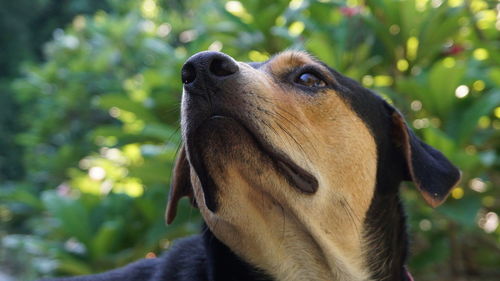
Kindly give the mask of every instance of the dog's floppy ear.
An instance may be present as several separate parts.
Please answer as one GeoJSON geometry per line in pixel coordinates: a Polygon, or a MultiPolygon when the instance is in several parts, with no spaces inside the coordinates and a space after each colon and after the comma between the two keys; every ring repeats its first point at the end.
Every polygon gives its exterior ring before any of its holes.
{"type": "Polygon", "coordinates": [[[184,145],[182,145],[178,153],[178,154],[173,171],[171,187],[170,188],[169,197],[165,216],[167,224],[171,224],[176,216],[176,211],[178,202],[182,197],[187,196],[190,198],[192,204],[194,205],[194,199],[193,192],[190,179],[190,166],[186,156],[186,153],[184,145]]]}
{"type": "Polygon", "coordinates": [[[432,207],[436,207],[443,203],[450,191],[458,182],[461,176],[460,172],[443,154],[419,139],[407,125],[402,115],[396,110],[392,113],[393,129],[393,137],[396,143],[402,150],[406,163],[408,174],[406,179],[413,181],[425,199],[432,207]]]}

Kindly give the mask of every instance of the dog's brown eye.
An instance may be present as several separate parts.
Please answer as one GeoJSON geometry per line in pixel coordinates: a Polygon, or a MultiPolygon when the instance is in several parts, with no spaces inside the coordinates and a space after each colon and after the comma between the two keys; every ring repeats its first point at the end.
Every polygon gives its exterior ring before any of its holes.
{"type": "Polygon", "coordinates": [[[326,86],[326,84],[323,80],[319,78],[315,75],[307,72],[302,74],[295,79],[295,83],[296,83],[309,87],[313,87],[317,88],[326,86]]]}

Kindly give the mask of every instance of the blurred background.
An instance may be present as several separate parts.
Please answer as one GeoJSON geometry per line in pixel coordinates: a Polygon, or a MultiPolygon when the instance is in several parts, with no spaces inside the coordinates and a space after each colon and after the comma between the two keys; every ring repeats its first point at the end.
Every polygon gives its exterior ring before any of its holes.
{"type": "Polygon", "coordinates": [[[184,200],[174,225],[165,227],[164,213],[172,165],[179,143],[180,67],[190,55],[203,50],[223,51],[241,61],[262,61],[287,48],[305,49],[334,68],[371,88],[402,110],[418,135],[450,158],[463,171],[463,179],[444,205],[436,209],[428,207],[409,183],[402,187],[412,235],[410,270],[418,280],[500,280],[500,102],[500,4],[496,1],[472,0],[357,0],[341,1],[278,0],[210,1],[184,0],[0,0],[0,280],[31,280],[39,277],[95,273],[120,266],[142,257],[153,257],[168,248],[175,238],[198,232],[200,225],[199,213],[184,200]]]}

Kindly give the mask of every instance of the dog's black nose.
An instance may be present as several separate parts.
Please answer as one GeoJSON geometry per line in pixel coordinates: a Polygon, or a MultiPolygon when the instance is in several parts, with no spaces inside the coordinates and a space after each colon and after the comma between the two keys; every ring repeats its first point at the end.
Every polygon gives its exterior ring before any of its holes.
{"type": "Polygon", "coordinates": [[[199,81],[203,83],[210,81],[216,82],[228,77],[238,72],[239,68],[235,60],[227,55],[219,52],[205,51],[206,52],[201,52],[194,55],[188,59],[182,68],[182,82],[186,85],[195,83],[199,81]],[[203,77],[209,78],[207,80],[203,77]]]}

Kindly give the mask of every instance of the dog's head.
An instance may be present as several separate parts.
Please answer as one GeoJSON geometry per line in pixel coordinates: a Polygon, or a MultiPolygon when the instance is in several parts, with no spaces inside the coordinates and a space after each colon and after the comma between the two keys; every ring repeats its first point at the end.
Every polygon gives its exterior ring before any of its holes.
{"type": "Polygon", "coordinates": [[[436,206],[443,202],[460,177],[459,172],[442,154],[419,140],[407,126],[401,114],[384,100],[305,53],[288,51],[277,55],[263,63],[240,63],[225,54],[214,52],[201,52],[191,57],[181,70],[184,87],[181,114],[181,127],[184,144],[177,160],[167,213],[167,222],[173,221],[177,201],[183,196],[191,196],[199,208],[207,224],[218,238],[244,259],[284,280],[293,280],[289,277],[301,270],[301,265],[318,268],[308,271],[323,272],[311,277],[327,280],[332,277],[332,268],[337,268],[334,274],[347,280],[365,278],[368,273],[363,270],[366,225],[365,220],[376,193],[397,194],[397,185],[404,180],[412,180],[429,205],[436,206]]]}

